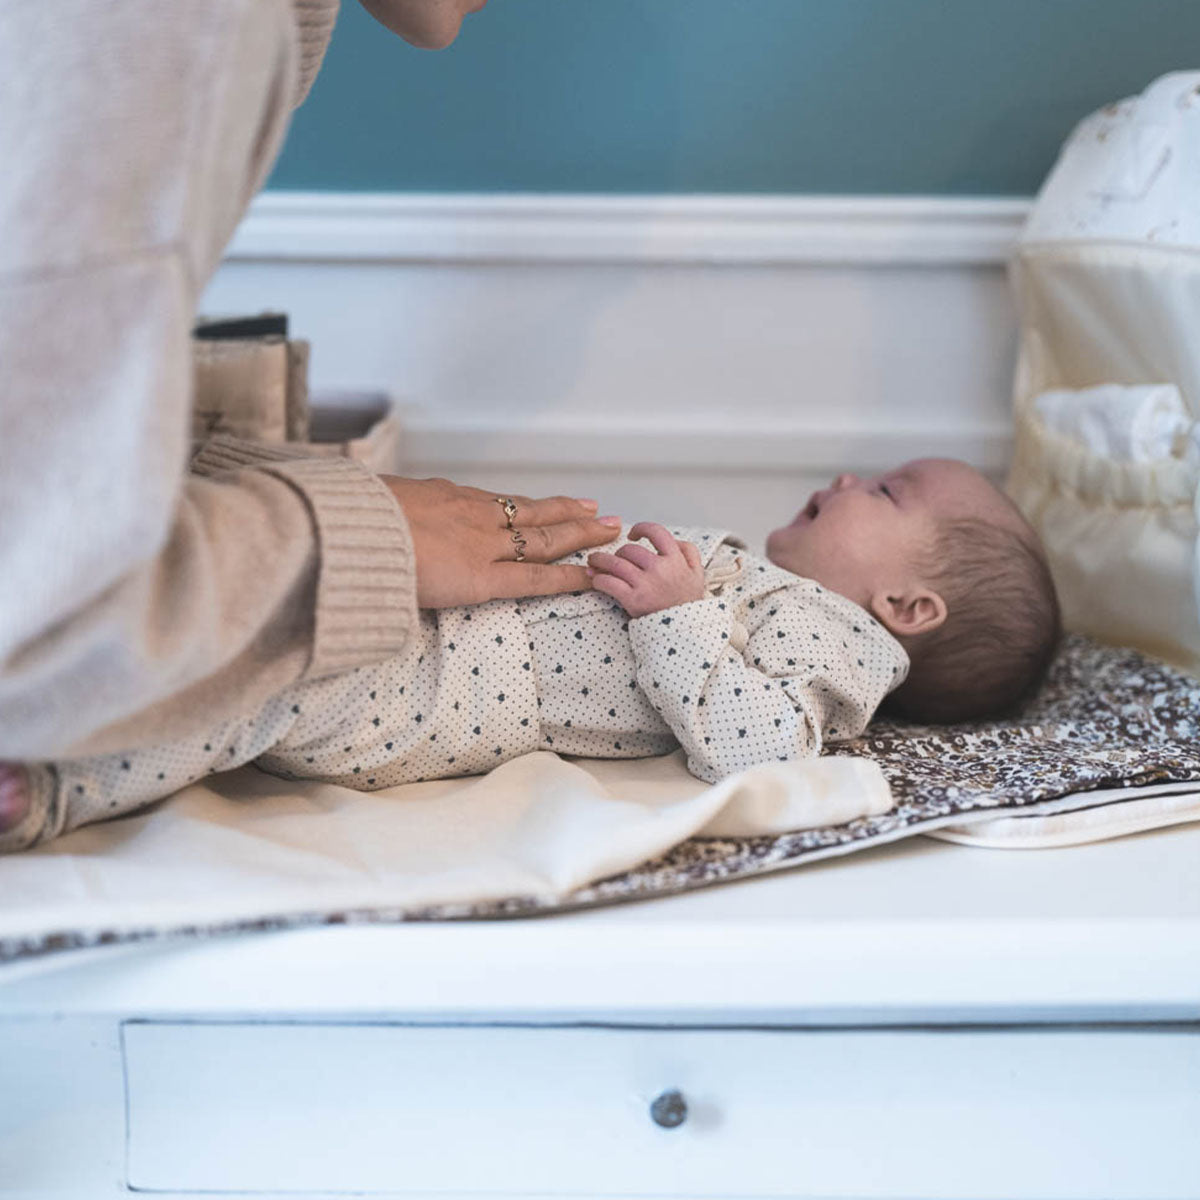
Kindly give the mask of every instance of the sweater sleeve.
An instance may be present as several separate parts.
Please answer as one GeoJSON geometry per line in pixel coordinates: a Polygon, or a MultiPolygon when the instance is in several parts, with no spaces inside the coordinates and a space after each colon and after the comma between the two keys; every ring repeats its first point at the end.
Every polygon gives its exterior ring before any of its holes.
{"type": "Polygon", "coordinates": [[[855,623],[849,613],[815,612],[792,597],[780,595],[766,603],[770,611],[751,633],[734,615],[733,603],[714,596],[630,621],[631,642],[638,665],[638,682],[687,752],[689,771],[710,783],[761,762],[817,757],[826,741],[851,739],[862,733],[881,700],[903,675],[908,661],[901,647],[877,625],[857,624],[871,635],[853,644],[844,636],[855,623]]]}
{"type": "Polygon", "coordinates": [[[340,0],[292,0],[292,8],[296,26],[299,51],[298,74],[293,104],[298,107],[307,97],[324,58],[338,14],[340,0]]]}
{"type": "Polygon", "coordinates": [[[312,651],[303,676],[316,677],[374,662],[402,652],[409,633],[418,623],[415,568],[410,532],[400,506],[382,480],[361,465],[341,457],[309,458],[291,447],[257,443],[230,437],[211,438],[192,461],[192,474],[229,479],[227,472],[261,471],[288,483],[305,500],[320,556],[313,608],[312,651]]]}
{"type": "Polygon", "coordinates": [[[0,658],[0,757],[33,760],[81,756],[160,743],[197,732],[226,717],[251,710],[296,680],[383,659],[401,651],[417,618],[412,551],[403,514],[385,486],[362,467],[342,460],[296,459],[187,479],[159,553],[132,565],[102,590],[83,597],[50,626],[36,631],[35,613],[22,614],[35,633],[0,658]]]}

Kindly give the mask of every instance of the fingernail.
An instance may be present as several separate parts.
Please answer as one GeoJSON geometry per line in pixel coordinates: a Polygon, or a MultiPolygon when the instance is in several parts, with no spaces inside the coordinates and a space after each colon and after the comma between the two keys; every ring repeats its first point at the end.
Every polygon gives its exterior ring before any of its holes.
{"type": "Polygon", "coordinates": [[[598,509],[598,501],[594,499],[581,498],[577,498],[577,503],[594,509],[598,509]]]}
{"type": "Polygon", "coordinates": [[[600,524],[604,524],[609,526],[620,527],[622,523],[620,516],[611,515],[598,518],[600,524]]]}

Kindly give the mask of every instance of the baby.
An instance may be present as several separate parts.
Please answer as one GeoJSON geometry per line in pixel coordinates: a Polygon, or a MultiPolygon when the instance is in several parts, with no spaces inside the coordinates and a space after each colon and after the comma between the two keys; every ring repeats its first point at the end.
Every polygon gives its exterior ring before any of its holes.
{"type": "Polygon", "coordinates": [[[953,460],[923,458],[868,480],[844,473],[769,537],[761,559],[724,531],[636,524],[614,551],[586,555],[594,591],[423,612],[407,653],[376,665],[293,685],[259,710],[189,740],[121,754],[32,766],[10,777],[8,832],[0,832],[0,851],[22,849],[89,822],[129,812],[210,773],[252,763],[282,778],[322,780],[363,790],[481,772],[532,750],[611,758],[661,755],[683,746],[690,771],[709,782],[758,763],[816,756],[826,744],[859,736],[880,706],[920,723],[972,720],[1008,713],[1040,682],[1061,630],[1054,588],[1037,537],[1010,501],[973,468],[953,460]]]}

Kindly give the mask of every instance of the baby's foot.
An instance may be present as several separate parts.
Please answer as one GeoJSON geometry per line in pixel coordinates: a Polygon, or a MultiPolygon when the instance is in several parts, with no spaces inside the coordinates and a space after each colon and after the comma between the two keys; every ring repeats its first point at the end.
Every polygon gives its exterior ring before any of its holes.
{"type": "Polygon", "coordinates": [[[26,769],[16,764],[0,762],[0,835],[18,825],[28,813],[31,802],[26,769]]]}

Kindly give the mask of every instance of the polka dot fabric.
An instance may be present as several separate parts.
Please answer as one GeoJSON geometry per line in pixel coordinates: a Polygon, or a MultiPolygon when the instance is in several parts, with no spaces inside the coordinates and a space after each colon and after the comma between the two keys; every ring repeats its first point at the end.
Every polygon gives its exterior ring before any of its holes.
{"type": "MultiPolygon", "coordinates": [[[[720,530],[678,528],[671,532],[700,548],[710,597],[633,620],[608,596],[596,591],[423,612],[407,653],[382,663],[294,685],[252,716],[227,722],[208,735],[147,750],[56,764],[38,778],[58,780],[37,793],[46,818],[30,844],[93,821],[129,812],[209,774],[252,762],[280,777],[327,781],[362,790],[485,772],[510,759],[538,749],[591,757],[644,757],[685,747],[691,772],[710,783],[755,763],[818,755],[826,743],[858,737],[886,693],[904,680],[909,664],[901,645],[864,610],[841,596],[746,552],[741,542],[720,530]]],[[[563,562],[584,562],[585,551],[563,562]]]]}
{"type": "MultiPolygon", "coordinates": [[[[230,720],[194,738],[164,744],[148,749],[60,762],[38,771],[40,802],[46,816],[34,841],[43,841],[85,825],[136,810],[210,774],[232,769],[254,760],[283,737],[295,719],[285,693],[276,697],[251,717],[230,720]]],[[[21,848],[0,844],[0,851],[21,848]]]]}
{"type": "Polygon", "coordinates": [[[524,609],[538,672],[541,749],[572,755],[611,758],[647,757],[669,753],[679,745],[669,726],[656,712],[637,682],[638,666],[630,645],[630,619],[611,598],[593,591],[579,596],[559,597],[554,605],[533,604],[524,609]]]}
{"type": "Polygon", "coordinates": [[[319,779],[367,791],[405,783],[483,773],[508,760],[539,748],[538,688],[533,647],[515,600],[499,600],[476,606],[421,612],[419,632],[406,654],[354,672],[312,682],[291,690],[301,715],[285,739],[257,761],[263,769],[287,778],[319,779]]]}
{"type": "Polygon", "coordinates": [[[800,578],[755,557],[744,554],[742,577],[718,595],[632,620],[628,637],[638,665],[639,686],[687,752],[689,771],[710,783],[760,762],[818,756],[826,742],[847,740],[861,735],[884,696],[906,678],[909,664],[905,651],[891,634],[856,604],[810,580],[800,578]]]}

